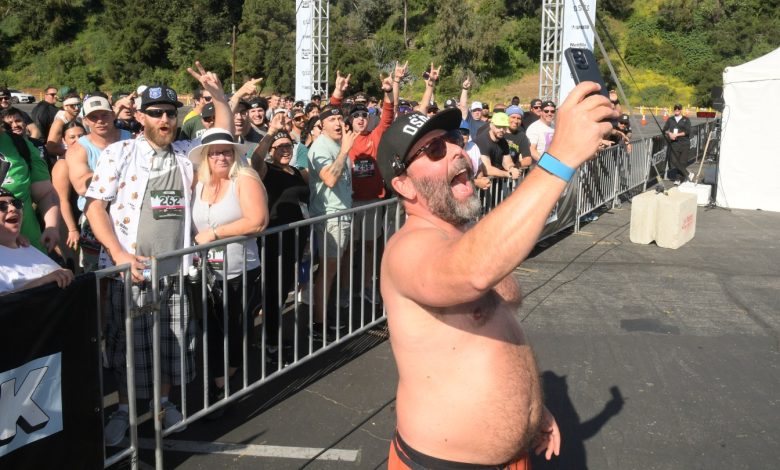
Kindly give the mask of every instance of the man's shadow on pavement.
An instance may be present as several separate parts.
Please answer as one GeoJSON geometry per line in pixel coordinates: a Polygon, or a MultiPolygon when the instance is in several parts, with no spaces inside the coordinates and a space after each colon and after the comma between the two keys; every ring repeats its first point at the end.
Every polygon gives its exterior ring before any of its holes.
{"type": "Polygon", "coordinates": [[[624,400],[618,386],[612,386],[610,390],[612,397],[604,406],[603,410],[593,417],[584,422],[582,422],[568,394],[568,387],[565,375],[559,376],[549,370],[542,374],[542,383],[547,408],[551,411],[557,422],[561,433],[562,443],[559,457],[553,456],[550,461],[545,460],[544,454],[537,456],[532,454],[532,469],[537,470],[584,470],[588,468],[584,441],[596,435],[612,416],[618,415],[623,406],[624,400]]]}

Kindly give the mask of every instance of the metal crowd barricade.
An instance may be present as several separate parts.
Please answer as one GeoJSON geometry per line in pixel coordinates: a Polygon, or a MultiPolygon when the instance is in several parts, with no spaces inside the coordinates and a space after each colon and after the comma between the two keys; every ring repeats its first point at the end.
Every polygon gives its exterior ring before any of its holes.
{"type": "MultiPolygon", "coordinates": [[[[130,424],[129,437],[115,453],[104,447],[104,463],[107,467],[129,457],[132,468],[137,468],[139,447],[138,428],[141,421],[138,410],[135,381],[134,323],[140,315],[152,315],[153,396],[151,414],[141,415],[153,419],[156,468],[163,468],[162,446],[164,437],[247,395],[273,378],[292,370],[340,344],[381,324],[386,318],[382,304],[364,301],[364,291],[379,297],[378,273],[381,250],[388,238],[402,222],[403,213],[398,208],[398,199],[390,199],[369,204],[331,215],[311,218],[299,222],[267,229],[257,237],[234,237],[163,254],[151,260],[152,299],[149,308],[140,309],[133,306],[133,286],[118,279],[119,273],[129,277],[128,265],[97,271],[98,307],[107,302],[100,282],[122,282],[125,294],[124,306],[127,378],[130,424]],[[178,264],[177,277],[179,293],[192,298],[189,303],[199,304],[201,312],[198,338],[201,352],[198,356],[202,365],[192,383],[202,383],[202,390],[186,386],[185,355],[188,345],[179,342],[180,366],[178,405],[184,421],[168,429],[163,429],[160,388],[162,384],[161,337],[160,281],[165,277],[162,266],[165,262],[178,264]],[[258,243],[261,275],[259,283],[252,285],[244,265],[241,278],[242,350],[240,362],[230,356],[228,315],[223,315],[221,328],[214,324],[215,318],[209,314],[212,273],[207,262],[209,250],[217,248],[227,252],[227,244],[243,243],[246,256],[246,243],[258,243]],[[314,260],[304,259],[304,252],[326,256],[325,247],[311,236],[316,225],[331,219],[344,220],[349,218],[360,221],[350,225],[350,246],[343,256],[349,256],[349,270],[344,270],[338,262],[332,295],[326,292],[321,300],[326,307],[332,298],[335,302],[334,315],[324,314],[322,341],[318,342],[312,334],[314,311],[314,260]],[[274,288],[283,295],[284,236],[294,239],[294,279],[292,293],[286,297],[278,296],[278,331],[268,331],[266,292],[274,288]],[[222,337],[223,367],[225,378],[224,398],[211,402],[209,398],[212,376],[209,355],[209,334],[222,337]],[[276,243],[277,269],[275,273],[266,272],[270,243],[276,243]],[[241,363],[240,384],[231,383],[227,376],[230,365],[241,363]],[[261,289],[261,306],[246,305],[252,288],[261,289]],[[271,354],[266,346],[271,335],[277,336],[278,349],[271,354]],[[195,271],[190,271],[193,255],[201,260],[195,271]],[[309,285],[308,294],[299,294],[299,287],[309,285]],[[371,257],[366,256],[368,243],[374,244],[371,257]],[[255,307],[261,307],[259,316],[253,316],[255,307]]],[[[224,275],[221,281],[223,312],[228,310],[227,296],[229,280],[224,275]]],[[[185,324],[184,305],[181,301],[180,321],[185,324]]],[[[227,274],[230,267],[228,257],[224,256],[224,270],[227,274]]]]}
{"type": "MultiPolygon", "coordinates": [[[[381,304],[365,301],[364,291],[379,297],[378,274],[382,248],[391,234],[402,224],[404,213],[397,199],[393,198],[344,211],[267,229],[257,237],[234,237],[163,254],[151,260],[152,302],[148,309],[133,306],[132,285],[124,282],[124,324],[130,428],[126,445],[112,453],[104,448],[104,463],[107,467],[129,457],[132,468],[137,469],[139,447],[138,428],[140,421],[137,404],[134,335],[134,325],[140,315],[152,315],[153,397],[151,413],[143,416],[154,420],[154,440],[156,467],[163,468],[163,438],[254,391],[272,379],[377,326],[386,320],[386,312],[381,304]],[[175,276],[181,293],[201,312],[199,338],[202,365],[193,381],[201,381],[202,389],[194,396],[189,396],[185,373],[185,344],[180,343],[180,381],[178,405],[184,420],[170,429],[163,429],[163,417],[160,403],[161,371],[160,280],[165,277],[160,264],[169,261],[179,264],[175,276]],[[260,285],[249,280],[244,266],[241,279],[241,384],[233,385],[226,375],[231,364],[228,316],[224,314],[220,332],[209,312],[213,276],[207,265],[208,250],[225,247],[232,243],[259,243],[260,285]],[[350,225],[350,247],[343,256],[350,256],[347,271],[337,262],[332,294],[325,292],[322,301],[326,312],[331,299],[334,303],[333,315],[324,315],[321,342],[312,335],[314,311],[314,264],[317,254],[326,256],[325,248],[314,236],[316,225],[334,219],[343,224],[350,219],[359,221],[350,225]],[[209,353],[209,335],[221,335],[225,379],[224,398],[211,402],[209,395],[212,380],[209,353]],[[284,237],[290,237],[294,243],[292,292],[284,296],[284,237]],[[267,289],[277,289],[277,331],[268,331],[267,289]],[[267,272],[270,243],[276,243],[276,273],[267,272]],[[251,289],[261,289],[261,305],[248,305],[251,289]],[[278,348],[269,352],[269,335],[275,335],[278,348]],[[193,254],[201,260],[199,266],[191,271],[193,254]],[[373,243],[373,250],[366,249],[369,242],[373,243]]],[[[576,217],[570,226],[578,232],[580,218],[629,191],[646,187],[654,166],[665,162],[667,144],[662,135],[633,140],[631,153],[623,144],[606,149],[580,168],[576,201],[576,217]]],[[[484,215],[508,197],[523,181],[522,175],[519,179],[493,178],[489,189],[481,191],[484,215]]],[[[121,282],[119,275],[130,276],[126,265],[97,271],[98,312],[108,308],[102,283],[121,282]]],[[[708,132],[709,123],[694,128],[698,136],[694,154],[699,155],[702,133],[708,132]]],[[[229,291],[229,280],[225,276],[221,281],[222,293],[229,291]]],[[[180,302],[180,322],[186,321],[184,310],[186,302],[180,302]]],[[[222,296],[222,310],[228,311],[227,295],[222,296]]],[[[225,257],[223,270],[228,273],[229,260],[225,257]]]]}

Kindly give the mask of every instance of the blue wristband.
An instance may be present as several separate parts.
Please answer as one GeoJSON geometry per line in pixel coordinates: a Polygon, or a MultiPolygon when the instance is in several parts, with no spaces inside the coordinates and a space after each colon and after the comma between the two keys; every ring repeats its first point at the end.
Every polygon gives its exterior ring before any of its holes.
{"type": "Polygon", "coordinates": [[[575,169],[570,167],[563,163],[547,152],[544,152],[537,165],[553,175],[554,175],[567,182],[571,179],[575,172],[575,169]]]}

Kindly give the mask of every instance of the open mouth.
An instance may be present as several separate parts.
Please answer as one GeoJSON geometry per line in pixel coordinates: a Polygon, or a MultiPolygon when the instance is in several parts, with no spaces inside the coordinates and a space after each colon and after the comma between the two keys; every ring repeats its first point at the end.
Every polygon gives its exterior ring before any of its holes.
{"type": "Polygon", "coordinates": [[[5,217],[5,223],[14,224],[16,224],[20,222],[21,218],[16,214],[12,214],[5,217]]]}
{"type": "Polygon", "coordinates": [[[455,196],[469,197],[473,192],[473,187],[471,181],[471,171],[466,167],[462,167],[451,180],[450,185],[455,196]]]}

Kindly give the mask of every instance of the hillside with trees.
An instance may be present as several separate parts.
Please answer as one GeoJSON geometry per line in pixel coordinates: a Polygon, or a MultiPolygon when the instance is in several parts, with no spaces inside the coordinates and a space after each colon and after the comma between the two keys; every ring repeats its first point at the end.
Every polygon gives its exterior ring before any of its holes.
{"type": "MultiPolygon", "coordinates": [[[[0,0],[0,45],[5,53],[0,56],[0,83],[19,88],[41,88],[48,84],[69,85],[84,91],[130,89],[141,83],[165,82],[186,93],[194,84],[183,70],[197,58],[220,75],[229,87],[232,68],[232,25],[237,25],[236,58],[237,87],[246,77],[265,77],[265,88],[290,93],[294,92],[295,0],[111,0],[0,0]]],[[[477,85],[477,94],[499,87],[504,89],[523,76],[538,75],[541,0],[332,0],[330,36],[331,78],[337,69],[352,73],[354,88],[377,94],[378,70],[388,71],[396,59],[410,62],[410,88],[422,90],[420,75],[432,61],[443,66],[444,77],[438,91],[443,96],[456,95],[461,80],[468,75],[477,85]]],[[[598,29],[632,102],[650,104],[687,99],[688,104],[709,105],[711,87],[720,84],[723,68],[755,58],[780,46],[780,0],[603,0],[598,3],[598,29]]]]}

